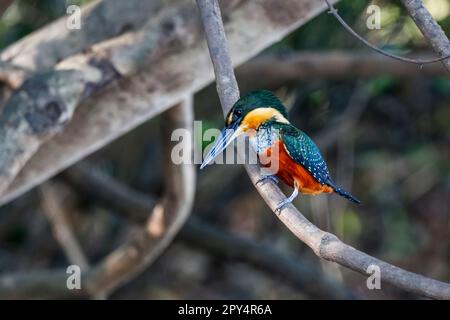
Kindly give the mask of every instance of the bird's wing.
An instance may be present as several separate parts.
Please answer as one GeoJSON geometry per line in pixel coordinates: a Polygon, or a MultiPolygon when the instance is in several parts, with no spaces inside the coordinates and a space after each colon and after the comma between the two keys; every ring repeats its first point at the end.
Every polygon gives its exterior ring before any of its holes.
{"type": "Polygon", "coordinates": [[[319,183],[328,185],[335,188],[335,185],[330,177],[329,171],[318,147],[307,134],[291,125],[285,125],[280,130],[280,136],[283,142],[287,152],[292,159],[303,166],[307,170],[308,170],[319,183]]]}

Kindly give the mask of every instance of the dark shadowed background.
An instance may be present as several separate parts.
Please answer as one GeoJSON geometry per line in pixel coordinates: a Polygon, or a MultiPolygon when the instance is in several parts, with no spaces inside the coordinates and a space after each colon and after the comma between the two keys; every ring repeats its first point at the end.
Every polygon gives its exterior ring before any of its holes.
{"type": "MultiPolygon", "coordinates": [[[[330,14],[322,14],[236,70],[242,94],[257,87],[275,90],[290,110],[291,122],[315,139],[327,160],[335,180],[362,200],[363,204],[356,206],[335,195],[297,197],[295,204],[306,216],[320,227],[333,233],[356,248],[406,269],[448,282],[450,277],[450,79],[441,66],[412,66],[405,73],[373,66],[377,56],[348,34],[330,14]],[[312,63],[319,66],[332,55],[349,57],[356,60],[368,57],[362,65],[342,71],[293,75],[282,63],[306,55],[314,58],[312,63]]],[[[364,276],[318,259],[306,246],[291,235],[266,206],[246,176],[243,165],[217,165],[199,171],[194,209],[188,225],[160,258],[144,273],[110,296],[117,299],[142,298],[146,299],[185,298],[283,299],[334,298],[337,291],[354,298],[388,299],[411,298],[408,294],[385,284],[381,290],[367,290],[364,276]],[[296,280],[295,266],[315,277],[326,277],[333,284],[318,293],[296,280]],[[208,247],[208,231],[224,242],[215,248],[208,247]],[[280,271],[269,263],[285,266],[280,271]]],[[[0,273],[62,267],[70,264],[54,236],[42,202],[42,190],[36,188],[0,209],[0,273]]],[[[118,209],[98,201],[74,182],[75,169],[69,169],[53,179],[71,224],[89,262],[93,264],[124,241],[134,229],[134,225],[122,217],[118,209]]],[[[156,196],[162,193],[162,173],[158,117],[127,134],[91,156],[84,162],[141,193],[156,196]]],[[[337,8],[346,21],[373,43],[399,54],[434,55],[419,31],[398,1],[344,1],[337,8]],[[381,30],[366,29],[366,8],[370,3],[379,5],[382,10],[381,30]]],[[[0,23],[0,50],[38,28],[65,14],[66,3],[84,4],[90,1],[36,0],[17,0],[3,14],[0,23]]],[[[195,120],[203,120],[203,128],[222,128],[223,118],[215,88],[212,84],[195,96],[195,120]]],[[[430,0],[424,2],[446,33],[450,35],[450,0],[430,0]]],[[[314,287],[314,279],[306,285],[314,287]]],[[[286,194],[292,191],[284,187],[286,194]]]]}

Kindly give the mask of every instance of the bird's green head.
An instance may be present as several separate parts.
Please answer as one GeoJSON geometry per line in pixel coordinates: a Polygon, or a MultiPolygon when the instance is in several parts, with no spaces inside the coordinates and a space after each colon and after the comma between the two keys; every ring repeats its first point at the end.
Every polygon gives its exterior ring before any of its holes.
{"type": "Polygon", "coordinates": [[[233,106],[230,110],[226,118],[225,124],[227,128],[237,123],[239,126],[246,125],[250,129],[256,129],[264,122],[273,118],[282,122],[287,122],[287,113],[285,107],[276,95],[272,92],[268,90],[255,90],[240,98],[233,106]]]}
{"type": "Polygon", "coordinates": [[[275,94],[268,90],[257,90],[249,93],[238,100],[233,106],[227,115],[225,121],[225,126],[222,131],[221,136],[217,139],[215,144],[209,152],[201,166],[201,169],[210,162],[228,146],[234,139],[243,134],[253,135],[264,122],[271,121],[275,121],[283,123],[290,123],[287,119],[287,113],[285,107],[275,94]]]}

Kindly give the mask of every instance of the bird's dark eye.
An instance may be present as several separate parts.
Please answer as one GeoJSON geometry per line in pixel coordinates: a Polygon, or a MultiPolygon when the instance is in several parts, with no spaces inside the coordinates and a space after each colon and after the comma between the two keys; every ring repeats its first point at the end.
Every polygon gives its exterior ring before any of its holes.
{"type": "Polygon", "coordinates": [[[238,110],[235,111],[236,116],[238,116],[238,117],[242,115],[242,111],[238,109],[238,110]]]}

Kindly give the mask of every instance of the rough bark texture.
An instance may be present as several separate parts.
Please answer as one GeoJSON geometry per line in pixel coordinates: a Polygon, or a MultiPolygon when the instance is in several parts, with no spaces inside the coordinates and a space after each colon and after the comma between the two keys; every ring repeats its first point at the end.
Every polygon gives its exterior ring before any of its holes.
{"type": "Polygon", "coordinates": [[[193,42],[197,33],[195,20],[191,18],[194,12],[190,5],[181,5],[173,9],[162,10],[159,14],[144,25],[142,29],[133,34],[127,34],[92,47],[88,53],[73,56],[59,63],[54,70],[30,78],[16,91],[12,95],[6,103],[4,110],[0,117],[0,194],[3,193],[24,165],[42,144],[46,142],[62,129],[71,119],[75,109],[83,100],[121,78],[135,74],[142,65],[152,65],[164,55],[181,47],[187,47],[193,42]]]}
{"type": "MultiPolygon", "coordinates": [[[[164,51],[163,56],[157,63],[157,69],[153,64],[140,66],[135,64],[127,65],[127,61],[146,61],[129,56],[141,49],[133,44],[134,40],[129,42],[129,46],[122,46],[121,54],[111,60],[117,71],[140,69],[138,73],[113,85],[94,97],[89,99],[78,108],[71,122],[65,129],[63,134],[59,135],[41,147],[29,161],[26,167],[5,192],[0,201],[3,203],[19,195],[143,122],[167,109],[183,99],[186,95],[197,91],[213,80],[212,71],[204,42],[198,38],[201,33],[198,15],[192,13],[196,11],[195,4],[189,1],[183,1],[171,10],[174,21],[180,21],[175,11],[181,8],[192,14],[184,14],[184,26],[192,26],[185,32],[191,36],[186,39],[173,38],[170,43],[178,44],[172,52],[164,51]]],[[[280,2],[275,0],[264,0],[260,1],[243,1],[234,6],[227,7],[225,14],[227,18],[226,28],[234,65],[241,64],[268,46],[284,37],[288,33],[311,19],[325,9],[325,4],[312,0],[298,1],[292,0],[280,2]]],[[[136,39],[138,31],[118,37],[99,45],[97,50],[119,43],[127,43],[127,39],[136,39]]],[[[20,162],[15,169],[25,164],[20,162]]],[[[144,45],[143,41],[136,43],[144,45]]]]}
{"type": "Polygon", "coordinates": [[[77,105],[91,91],[102,88],[119,77],[117,73],[106,61],[96,60],[91,60],[80,66],[78,70],[68,69],[60,69],[47,74],[39,74],[26,81],[19,90],[15,91],[7,102],[0,117],[0,194],[4,191],[31,156],[37,151],[41,144],[48,140],[61,130],[70,120],[77,105]]]}
{"type": "Polygon", "coordinates": [[[180,2],[176,0],[126,0],[113,0],[103,1],[97,0],[82,9],[82,28],[78,30],[71,30],[66,27],[67,19],[63,17],[54,22],[11,45],[0,54],[0,59],[9,62],[17,67],[21,67],[29,70],[42,72],[50,69],[61,60],[69,56],[82,52],[94,44],[112,37],[118,36],[126,32],[139,29],[149,18],[156,15],[165,4],[169,5],[180,2]]]}

